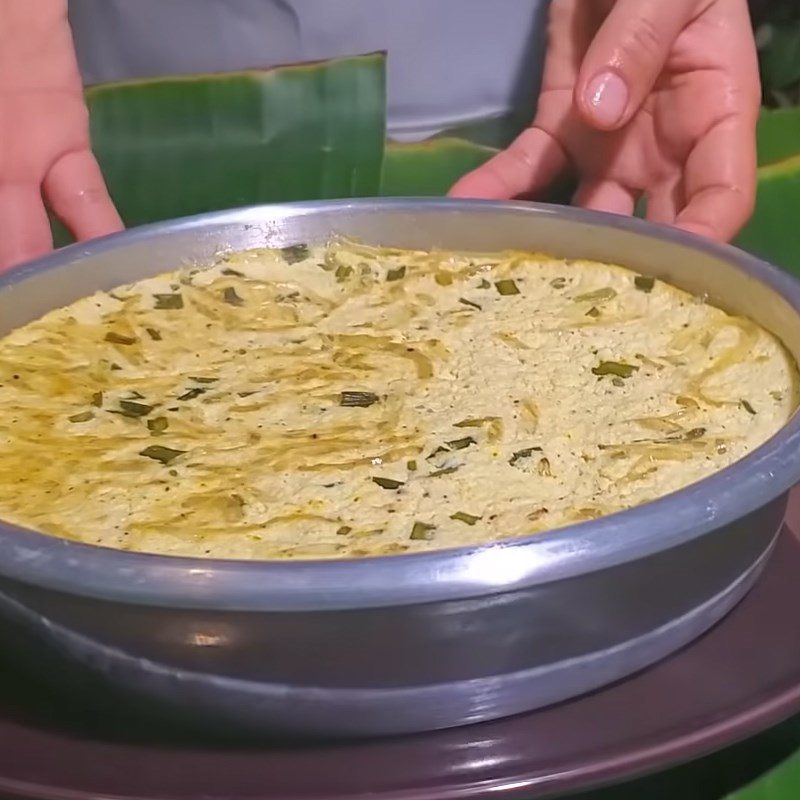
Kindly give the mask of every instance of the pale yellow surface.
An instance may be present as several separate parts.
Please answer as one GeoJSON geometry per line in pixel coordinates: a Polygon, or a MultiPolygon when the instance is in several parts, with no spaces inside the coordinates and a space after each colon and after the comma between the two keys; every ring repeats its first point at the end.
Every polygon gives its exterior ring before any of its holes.
{"type": "Polygon", "coordinates": [[[245,559],[337,557],[400,553],[492,541],[551,529],[646,502],[680,488],[732,463],[773,435],[797,407],[795,364],[773,336],[660,282],[644,281],[620,267],[516,253],[489,256],[390,251],[339,241],[308,254],[264,250],[232,256],[209,270],[169,274],[88,298],[30,324],[0,342],[0,517],[44,532],[116,548],[173,554],[245,559]]]}

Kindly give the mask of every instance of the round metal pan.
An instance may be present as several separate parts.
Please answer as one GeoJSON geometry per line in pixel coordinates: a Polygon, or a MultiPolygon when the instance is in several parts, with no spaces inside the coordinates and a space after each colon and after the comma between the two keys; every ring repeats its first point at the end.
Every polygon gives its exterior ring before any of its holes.
{"type": "MultiPolygon", "coordinates": [[[[80,692],[63,692],[58,679],[43,683],[31,679],[29,674],[0,661],[0,795],[11,800],[306,800],[477,800],[491,796],[500,800],[548,798],[618,782],[702,756],[759,733],[800,711],[800,637],[792,610],[800,605],[800,538],[786,530],[758,585],[726,619],[692,645],[633,677],[585,697],[506,720],[431,734],[366,742],[301,744],[219,740],[154,722],[130,704],[110,703],[89,680],[80,692]]],[[[721,797],[797,747],[797,725],[763,755],[748,748],[686,775],[681,781],[653,778],[620,794],[624,798],[699,797],[698,784],[721,797]],[[708,771],[716,775],[714,789],[708,788],[708,771]]],[[[800,529],[800,501],[789,523],[800,529]]]]}
{"type": "MultiPolygon", "coordinates": [[[[796,416],[778,435],[738,463],[686,489],[639,508],[546,534],[482,547],[406,556],[325,562],[243,562],[162,557],[97,548],[0,525],[0,614],[37,644],[40,656],[88,666],[102,681],[207,724],[311,736],[355,736],[416,732],[494,719],[570,698],[621,678],[675,651],[710,628],[744,596],[764,567],[784,517],[788,489],[800,479],[800,421],[796,416]]],[[[319,241],[339,232],[384,245],[484,250],[518,248],[619,263],[673,283],[758,322],[778,334],[796,358],[800,355],[800,288],[793,278],[743,253],[635,220],[549,206],[441,200],[373,200],[311,203],[243,209],[144,227],[86,245],[73,246],[0,279],[0,318],[6,330],[86,294],[154,274],[185,262],[204,263],[223,250],[319,241]]]]}

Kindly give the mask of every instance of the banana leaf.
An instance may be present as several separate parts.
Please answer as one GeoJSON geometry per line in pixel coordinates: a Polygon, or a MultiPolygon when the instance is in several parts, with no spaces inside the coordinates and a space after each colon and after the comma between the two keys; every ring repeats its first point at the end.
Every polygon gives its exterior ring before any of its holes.
{"type": "Polygon", "coordinates": [[[787,160],[760,168],[756,208],[755,213],[736,241],[737,245],[800,276],[800,155],[787,160]]]}
{"type": "Polygon", "coordinates": [[[456,138],[437,138],[418,143],[388,143],[385,151],[381,189],[381,196],[438,196],[445,195],[454,182],[467,172],[481,165],[497,152],[495,149],[456,138]]]}
{"type": "MultiPolygon", "coordinates": [[[[385,136],[385,54],[368,55],[250,72],[163,78],[100,85],[87,89],[92,143],[113,198],[127,226],[209,211],[263,202],[375,195],[379,192],[385,136]]],[[[65,231],[59,225],[56,232],[58,244],[65,241],[65,231]]]]}
{"type": "Polygon", "coordinates": [[[800,108],[793,107],[772,110],[768,109],[763,110],[758,123],[758,159],[759,165],[763,166],[777,163],[800,154],[800,108]]]}
{"type": "Polygon", "coordinates": [[[800,751],[791,758],[775,769],[742,790],[729,796],[726,800],[797,800],[800,796],[800,751]]]}

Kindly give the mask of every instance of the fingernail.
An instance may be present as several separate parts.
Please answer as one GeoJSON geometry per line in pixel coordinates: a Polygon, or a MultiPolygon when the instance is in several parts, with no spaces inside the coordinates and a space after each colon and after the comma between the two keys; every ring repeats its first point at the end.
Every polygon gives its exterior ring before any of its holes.
{"type": "Polygon", "coordinates": [[[587,100],[593,116],[602,127],[613,127],[622,119],[629,101],[629,91],[625,82],[618,74],[611,72],[606,72],[596,76],[587,88],[587,100]]]}

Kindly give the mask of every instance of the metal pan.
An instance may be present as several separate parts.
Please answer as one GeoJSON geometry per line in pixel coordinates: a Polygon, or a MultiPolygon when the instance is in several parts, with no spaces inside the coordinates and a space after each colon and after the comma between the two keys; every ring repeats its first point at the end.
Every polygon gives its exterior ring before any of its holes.
{"type": "MultiPolygon", "coordinates": [[[[302,735],[356,736],[424,731],[492,719],[548,705],[620,679],[682,647],[714,624],[744,596],[766,563],[785,514],[788,490],[800,479],[800,420],[795,416],[778,435],[738,463],[690,487],[638,508],[543,535],[488,546],[415,555],[327,562],[243,562],[176,558],[123,552],[69,542],[0,524],[0,613],[37,643],[38,660],[56,655],[92,669],[102,681],[206,724],[302,735]]],[[[383,245],[489,250],[519,248],[620,263],[701,295],[770,329],[800,358],[800,285],[790,276],[741,252],[638,221],[570,209],[526,204],[439,200],[368,200],[308,203],[250,208],[148,226],[85,245],[73,246],[9,274],[0,281],[0,333],[87,294],[174,268],[184,261],[206,263],[222,250],[325,240],[332,233],[344,233],[383,245]]]]}

